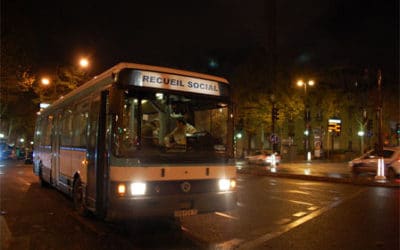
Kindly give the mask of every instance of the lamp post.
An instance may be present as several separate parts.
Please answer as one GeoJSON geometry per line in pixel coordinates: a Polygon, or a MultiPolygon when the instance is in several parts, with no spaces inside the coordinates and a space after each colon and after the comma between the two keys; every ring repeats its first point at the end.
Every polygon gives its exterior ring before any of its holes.
{"type": "Polygon", "coordinates": [[[305,108],[304,113],[305,129],[304,133],[305,139],[304,148],[305,152],[305,156],[307,160],[311,160],[311,156],[310,137],[311,131],[310,133],[311,125],[311,115],[308,98],[307,94],[307,90],[308,86],[314,86],[315,84],[314,80],[310,80],[306,81],[306,82],[301,79],[297,81],[297,86],[299,87],[303,87],[304,89],[304,104],[305,108]]]}
{"type": "Polygon", "coordinates": [[[51,86],[49,85],[54,85],[53,88],[54,88],[52,96],[51,97],[51,93],[50,96],[46,99],[53,101],[57,100],[57,88],[56,84],[53,80],[48,77],[42,77],[41,82],[41,83],[45,88],[49,88],[51,86]]]}
{"type": "Polygon", "coordinates": [[[362,155],[364,152],[364,138],[365,132],[363,130],[359,130],[361,131],[357,131],[359,132],[357,133],[360,138],[360,154],[362,155]]]}
{"type": "Polygon", "coordinates": [[[86,58],[82,58],[79,60],[79,64],[81,68],[85,68],[89,67],[89,60],[86,58]]]}
{"type": "Polygon", "coordinates": [[[41,84],[47,86],[50,84],[50,79],[47,77],[43,77],[41,80],[41,84]]]}

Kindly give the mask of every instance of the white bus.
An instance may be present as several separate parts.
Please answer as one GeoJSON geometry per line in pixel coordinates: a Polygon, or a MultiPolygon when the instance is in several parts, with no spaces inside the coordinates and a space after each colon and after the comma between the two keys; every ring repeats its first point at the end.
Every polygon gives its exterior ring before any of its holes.
{"type": "Polygon", "coordinates": [[[209,75],[162,67],[130,63],[120,63],[84,84],[56,101],[38,115],[35,132],[34,163],[34,171],[39,177],[41,184],[54,187],[71,196],[77,211],[83,215],[91,212],[102,218],[129,218],[153,216],[178,217],[216,211],[224,211],[234,208],[236,203],[236,170],[233,158],[233,112],[230,99],[230,86],[226,79],[209,75]],[[171,131],[182,133],[182,129],[174,130],[178,120],[186,122],[186,127],[190,126],[191,130],[186,130],[178,140],[171,131]]]}

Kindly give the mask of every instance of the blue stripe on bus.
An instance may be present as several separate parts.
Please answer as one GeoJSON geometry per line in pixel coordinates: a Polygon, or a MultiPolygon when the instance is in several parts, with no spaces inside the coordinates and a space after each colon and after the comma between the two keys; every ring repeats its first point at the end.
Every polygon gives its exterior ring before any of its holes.
{"type": "Polygon", "coordinates": [[[60,147],[60,150],[64,150],[77,151],[86,152],[87,150],[86,148],[82,148],[68,147],[60,147]]]}
{"type": "MultiPolygon", "coordinates": [[[[75,151],[86,152],[87,150],[86,148],[70,147],[60,147],[60,150],[66,150],[75,151]]],[[[50,146],[42,146],[39,148],[51,150],[52,147],[50,146]]]]}

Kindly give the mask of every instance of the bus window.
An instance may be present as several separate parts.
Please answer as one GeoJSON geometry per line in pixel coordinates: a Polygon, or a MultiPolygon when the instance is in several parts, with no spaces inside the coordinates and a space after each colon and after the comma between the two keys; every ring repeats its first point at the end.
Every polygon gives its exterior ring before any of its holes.
{"type": "Polygon", "coordinates": [[[137,145],[138,147],[137,125],[138,109],[138,102],[139,102],[137,98],[128,98],[124,100],[123,106],[122,117],[118,117],[117,123],[115,144],[116,146],[116,151],[117,155],[126,155],[133,154],[136,150],[137,145]]]}
{"type": "Polygon", "coordinates": [[[156,161],[169,154],[170,156],[182,159],[181,153],[191,159],[202,157],[215,157],[220,158],[225,157],[228,132],[227,126],[228,116],[228,110],[226,105],[208,98],[191,97],[174,94],[168,94],[160,95],[160,93],[151,95],[140,93],[131,93],[127,92],[125,95],[122,117],[118,119],[115,132],[117,136],[115,141],[116,155],[120,157],[144,157],[156,161]],[[184,121],[184,130],[178,127],[181,121],[184,121]]]}
{"type": "Polygon", "coordinates": [[[44,127],[44,134],[42,138],[42,145],[47,147],[51,147],[51,138],[53,126],[53,116],[49,115],[51,116],[48,116],[46,121],[45,121],[43,125],[44,127]]]}
{"type": "Polygon", "coordinates": [[[64,146],[71,146],[72,144],[72,143],[71,139],[73,134],[72,125],[72,113],[71,109],[68,109],[64,111],[64,114],[62,118],[62,122],[61,145],[64,146]]]}
{"type": "Polygon", "coordinates": [[[72,146],[76,147],[85,148],[86,148],[87,142],[86,143],[87,135],[87,129],[89,113],[89,104],[88,100],[78,104],[73,111],[72,116],[73,114],[72,128],[73,126],[72,146]]]}

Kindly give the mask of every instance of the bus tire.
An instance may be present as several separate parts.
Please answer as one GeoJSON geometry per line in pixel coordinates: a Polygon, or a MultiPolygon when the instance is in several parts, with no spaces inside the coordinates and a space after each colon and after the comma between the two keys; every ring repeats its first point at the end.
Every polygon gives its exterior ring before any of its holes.
{"type": "Polygon", "coordinates": [[[88,214],[88,210],[85,203],[84,198],[83,189],[81,181],[79,177],[74,181],[73,190],[73,194],[72,192],[74,207],[76,211],[77,211],[79,215],[84,216],[86,217],[88,214]]]}
{"type": "Polygon", "coordinates": [[[40,186],[43,187],[49,187],[50,184],[46,181],[44,179],[42,173],[42,166],[40,163],[39,170],[39,178],[40,186]]]}

